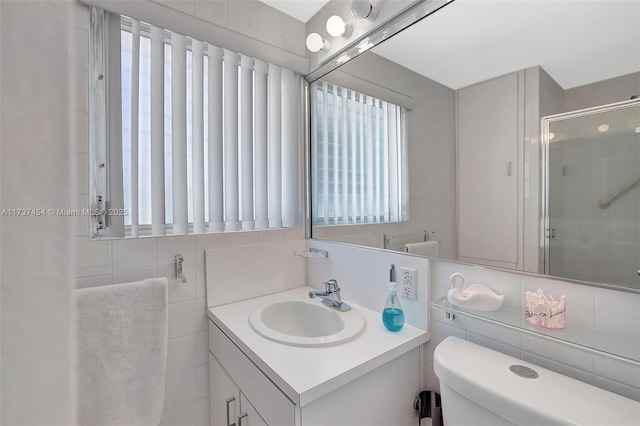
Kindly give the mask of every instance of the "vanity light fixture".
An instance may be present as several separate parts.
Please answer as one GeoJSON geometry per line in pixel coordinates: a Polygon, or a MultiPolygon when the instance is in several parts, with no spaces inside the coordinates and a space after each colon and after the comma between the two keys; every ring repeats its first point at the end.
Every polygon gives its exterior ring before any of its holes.
{"type": "Polygon", "coordinates": [[[609,126],[608,124],[602,124],[598,127],[598,131],[601,133],[604,133],[608,131],[610,127],[609,126]]]}
{"type": "Polygon", "coordinates": [[[326,29],[329,35],[336,37],[342,36],[347,38],[351,32],[351,28],[339,15],[334,15],[327,19],[326,25],[326,29]]]}
{"type": "Polygon", "coordinates": [[[312,33],[307,36],[306,41],[306,46],[309,51],[313,52],[326,51],[330,49],[330,44],[327,40],[323,39],[321,35],[317,33],[312,33]]]}
{"type": "Polygon", "coordinates": [[[378,9],[371,4],[369,0],[353,0],[351,7],[351,13],[354,18],[359,19],[365,19],[372,22],[376,19],[378,13],[378,9]]]}

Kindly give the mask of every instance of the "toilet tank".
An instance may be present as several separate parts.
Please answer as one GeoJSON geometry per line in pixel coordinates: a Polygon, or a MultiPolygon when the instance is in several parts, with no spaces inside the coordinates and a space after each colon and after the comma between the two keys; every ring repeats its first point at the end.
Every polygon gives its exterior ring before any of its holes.
{"type": "Polygon", "coordinates": [[[434,368],[441,385],[443,417],[446,425],[477,425],[481,424],[496,425],[599,425],[607,426],[640,425],[640,403],[543,368],[486,348],[451,335],[438,345],[434,353],[434,368]],[[527,366],[537,372],[538,378],[521,377],[510,370],[511,365],[527,366]]]}

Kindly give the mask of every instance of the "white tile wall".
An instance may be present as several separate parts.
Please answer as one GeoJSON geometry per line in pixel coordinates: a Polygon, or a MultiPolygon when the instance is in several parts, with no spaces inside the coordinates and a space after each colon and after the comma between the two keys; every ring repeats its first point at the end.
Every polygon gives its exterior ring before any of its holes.
{"type": "Polygon", "coordinates": [[[347,300],[373,310],[381,312],[388,296],[387,284],[389,279],[389,270],[392,263],[396,266],[396,277],[400,277],[400,268],[404,267],[416,269],[417,287],[417,301],[400,298],[407,322],[417,327],[427,329],[429,310],[428,302],[429,298],[428,280],[429,274],[429,263],[427,259],[379,250],[352,246],[330,242],[325,242],[314,240],[308,240],[308,246],[325,250],[329,253],[327,258],[310,259],[308,263],[308,275],[307,280],[310,286],[324,290],[323,282],[332,279],[336,279],[340,285],[343,299],[347,300]]]}
{"type": "MultiPolygon", "coordinates": [[[[429,388],[439,389],[439,382],[432,370],[433,350],[446,336],[453,335],[524,360],[635,400],[640,401],[640,363],[609,355],[605,352],[596,352],[565,343],[550,340],[474,319],[458,316],[452,321],[445,319],[443,310],[432,309],[431,320],[432,338],[425,351],[428,361],[426,375],[429,388]]],[[[614,344],[619,346],[614,349],[623,354],[637,355],[640,344],[638,311],[640,307],[640,295],[580,285],[550,278],[524,276],[504,271],[498,271],[440,261],[431,261],[431,287],[432,300],[445,296],[449,288],[449,277],[454,272],[464,272],[471,282],[482,282],[502,293],[518,296],[520,309],[524,308],[523,292],[541,288],[555,295],[565,294],[567,298],[567,323],[578,327],[593,328],[604,333],[627,337],[626,344],[612,338],[593,343],[598,347],[612,350],[614,344]]],[[[515,298],[512,305],[518,307],[515,298]]]]}

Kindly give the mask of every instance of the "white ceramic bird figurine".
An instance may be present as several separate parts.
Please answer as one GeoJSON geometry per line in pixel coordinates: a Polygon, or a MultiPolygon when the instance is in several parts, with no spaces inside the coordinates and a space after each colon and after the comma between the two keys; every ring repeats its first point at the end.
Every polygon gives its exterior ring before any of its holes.
{"type": "Polygon", "coordinates": [[[448,301],[453,305],[468,309],[480,311],[494,311],[499,309],[502,305],[504,301],[504,295],[500,295],[484,284],[473,284],[466,288],[466,277],[460,273],[455,273],[450,276],[451,288],[447,294],[448,301]]]}

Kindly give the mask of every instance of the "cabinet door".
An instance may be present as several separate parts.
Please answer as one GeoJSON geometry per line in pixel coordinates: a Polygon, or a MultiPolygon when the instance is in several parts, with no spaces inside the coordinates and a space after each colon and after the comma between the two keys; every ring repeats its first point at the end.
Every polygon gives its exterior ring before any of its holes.
{"type": "Polygon", "coordinates": [[[209,353],[210,396],[210,426],[237,426],[238,409],[240,405],[240,393],[237,387],[214,357],[209,353]]]}
{"type": "Polygon", "coordinates": [[[240,397],[240,413],[238,417],[238,426],[268,426],[259,415],[253,406],[249,402],[241,392],[240,397]]]}
{"type": "Polygon", "coordinates": [[[517,242],[518,234],[518,147],[520,126],[518,122],[519,99],[518,92],[518,74],[514,73],[469,87],[458,90],[458,187],[459,253],[460,257],[512,263],[515,268],[518,258],[517,242]]]}

